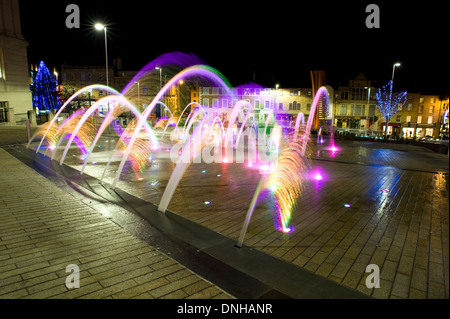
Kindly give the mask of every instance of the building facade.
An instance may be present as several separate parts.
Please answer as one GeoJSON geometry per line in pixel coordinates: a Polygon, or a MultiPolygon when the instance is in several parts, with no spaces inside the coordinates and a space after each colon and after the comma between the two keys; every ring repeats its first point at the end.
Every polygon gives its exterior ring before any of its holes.
{"type": "Polygon", "coordinates": [[[0,125],[17,125],[24,124],[29,117],[30,112],[33,110],[32,105],[32,98],[30,88],[30,81],[28,73],[27,42],[22,35],[21,30],[19,7],[18,0],[0,0],[0,125]]]}
{"type": "Polygon", "coordinates": [[[240,101],[244,101],[243,107],[243,111],[239,116],[239,121],[243,122],[245,114],[250,110],[248,117],[249,124],[258,123],[266,123],[267,119],[273,123],[276,121],[283,126],[292,126],[296,119],[299,113],[303,113],[306,121],[310,113],[313,102],[312,88],[264,88],[250,85],[237,87],[232,89],[232,93],[230,96],[225,89],[214,87],[197,87],[191,91],[191,102],[199,103],[200,105],[213,108],[232,108],[240,101]]]}
{"type": "MultiPolygon", "coordinates": [[[[240,101],[244,101],[243,110],[239,115],[239,121],[243,121],[249,109],[248,123],[266,123],[268,119],[272,123],[277,122],[286,127],[293,127],[300,112],[308,120],[313,102],[313,93],[312,88],[264,88],[257,85],[251,84],[233,88],[230,95],[225,88],[194,85],[180,82],[167,92],[162,101],[174,115],[180,115],[189,103],[198,103],[204,107],[217,108],[232,108],[240,101]]],[[[379,89],[373,86],[372,81],[366,78],[362,73],[355,78],[350,80],[347,86],[334,89],[327,85],[329,104],[326,117],[326,124],[340,130],[354,130],[360,132],[368,131],[380,136],[384,135],[385,121],[377,106],[376,94],[379,89]]],[[[419,93],[408,93],[406,102],[389,121],[388,135],[403,138],[435,138],[448,136],[448,100],[440,100],[438,95],[423,95],[419,93]]],[[[94,84],[101,84],[106,85],[106,73],[104,67],[73,67],[63,66],[60,73],[62,94],[67,98],[82,88],[94,84]]],[[[153,78],[153,82],[143,80],[130,88],[127,98],[140,107],[140,112],[151,102],[157,92],[153,78]]],[[[137,72],[120,70],[120,65],[115,62],[109,71],[110,76],[109,85],[120,92],[131,80],[137,72]]],[[[84,94],[76,103],[86,106],[91,105],[97,100],[105,96],[106,92],[99,90],[92,90],[84,94]]],[[[169,116],[168,112],[161,109],[155,116],[169,116]]],[[[161,85],[165,84],[165,78],[161,85]]]]}
{"type": "Polygon", "coordinates": [[[379,111],[377,112],[375,95],[378,89],[373,87],[372,86],[372,82],[366,78],[362,73],[354,79],[349,81],[348,87],[339,87],[335,93],[335,105],[333,122],[335,127],[342,129],[373,130],[378,130],[377,122],[380,117],[379,111]]]}
{"type": "Polygon", "coordinates": [[[408,93],[407,97],[407,101],[403,107],[398,110],[391,120],[400,128],[398,136],[405,138],[431,138],[435,139],[443,137],[448,137],[448,111],[447,113],[449,101],[448,98],[442,101],[438,95],[423,95],[419,93],[408,93]]]}

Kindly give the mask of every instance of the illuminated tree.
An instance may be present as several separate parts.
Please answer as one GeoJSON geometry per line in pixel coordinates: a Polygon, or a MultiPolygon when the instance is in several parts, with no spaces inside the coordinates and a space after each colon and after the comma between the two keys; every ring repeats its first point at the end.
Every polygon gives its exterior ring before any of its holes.
{"type": "Polygon", "coordinates": [[[46,111],[57,110],[61,107],[61,103],[58,97],[58,83],[54,75],[51,74],[45,64],[41,61],[36,75],[32,85],[31,86],[31,90],[33,98],[33,107],[38,109],[40,111],[46,111]]]}
{"type": "Polygon", "coordinates": [[[382,114],[386,120],[385,139],[387,138],[387,133],[390,119],[395,115],[399,108],[400,108],[405,104],[407,97],[407,93],[406,91],[393,95],[393,81],[391,81],[386,85],[381,88],[376,95],[376,98],[378,102],[377,106],[382,114]]]}

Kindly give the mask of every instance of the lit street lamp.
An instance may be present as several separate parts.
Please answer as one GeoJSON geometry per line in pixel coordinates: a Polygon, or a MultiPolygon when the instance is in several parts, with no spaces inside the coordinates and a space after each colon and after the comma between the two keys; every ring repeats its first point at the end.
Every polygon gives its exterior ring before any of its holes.
{"type": "MultiPolygon", "coordinates": [[[[392,101],[392,97],[394,82],[395,68],[401,66],[401,64],[399,63],[395,63],[393,66],[392,77],[390,89],[389,106],[390,108],[391,106],[392,101]]],[[[387,138],[387,134],[389,126],[389,119],[386,119],[385,132],[385,139],[387,138]]]]}
{"type": "MultiPolygon", "coordinates": [[[[105,49],[106,69],[106,86],[109,87],[109,74],[108,59],[108,55],[107,36],[107,27],[104,25],[100,23],[98,23],[94,25],[95,29],[99,31],[104,31],[105,45],[105,49]]],[[[108,133],[110,133],[110,127],[108,124],[108,133]]],[[[107,107],[109,113],[109,101],[107,107]]],[[[106,95],[108,95],[108,91],[106,91],[106,95]]]]}
{"type": "Polygon", "coordinates": [[[104,31],[105,43],[105,48],[106,66],[106,81],[108,88],[109,86],[109,76],[108,59],[108,55],[107,36],[107,27],[104,25],[100,23],[98,23],[94,26],[96,30],[100,31],[104,31]]]}
{"type": "Polygon", "coordinates": [[[396,67],[400,67],[402,65],[399,63],[395,63],[393,66],[392,78],[392,82],[394,82],[394,78],[395,70],[396,67]]]}

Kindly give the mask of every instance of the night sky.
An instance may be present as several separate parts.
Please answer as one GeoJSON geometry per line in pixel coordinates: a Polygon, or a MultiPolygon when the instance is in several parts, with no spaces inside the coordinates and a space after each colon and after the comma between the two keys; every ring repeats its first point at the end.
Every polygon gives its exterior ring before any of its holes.
{"type": "Polygon", "coordinates": [[[59,66],[65,63],[69,65],[104,65],[104,34],[93,29],[93,24],[100,21],[109,26],[108,44],[110,61],[118,55],[122,58],[124,68],[137,71],[158,56],[173,51],[181,51],[195,54],[225,75],[234,86],[253,81],[264,86],[273,87],[277,82],[283,87],[311,87],[310,70],[326,70],[328,83],[333,86],[348,85],[348,80],[362,73],[374,81],[374,85],[382,86],[390,80],[393,62],[401,62],[402,66],[396,70],[395,81],[396,88],[426,94],[449,94],[448,15],[442,1],[413,2],[409,1],[274,1],[159,1],[159,5],[152,1],[105,1],[101,0],[41,1],[19,0],[21,13],[23,35],[29,43],[28,53],[30,61],[36,63],[42,60],[48,65],[59,66]],[[66,6],[71,3],[77,4],[81,12],[81,29],[69,29],[64,25],[67,17],[66,6]],[[376,3],[380,9],[380,29],[368,29],[364,23],[368,14],[364,11],[369,3],[376,3]]]}

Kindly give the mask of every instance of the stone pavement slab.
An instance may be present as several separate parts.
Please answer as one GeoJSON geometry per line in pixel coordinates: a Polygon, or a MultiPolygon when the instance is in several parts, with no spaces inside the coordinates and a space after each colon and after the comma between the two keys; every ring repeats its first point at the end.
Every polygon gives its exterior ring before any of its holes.
{"type": "Polygon", "coordinates": [[[88,298],[92,299],[105,298],[125,299],[134,298],[197,298],[201,299],[234,297],[177,262],[156,248],[140,240],[96,210],[51,182],[0,148],[0,299],[88,298]],[[66,279],[72,272],[66,272],[66,266],[76,264],[80,270],[80,288],[67,289],[66,279]]]}
{"type": "MultiPolygon", "coordinates": [[[[448,222],[448,194],[449,190],[448,157],[418,146],[360,142],[336,141],[340,150],[336,155],[321,146],[314,146],[312,154],[312,170],[324,173],[322,181],[306,180],[302,197],[290,223],[294,230],[291,234],[285,234],[274,231],[269,203],[263,201],[255,211],[243,244],[376,298],[426,298],[430,299],[445,298],[449,297],[448,248],[449,229],[448,222]],[[381,289],[366,289],[365,281],[367,277],[366,266],[375,263],[380,269],[381,289]]],[[[186,172],[169,206],[170,211],[230,238],[237,240],[259,176],[241,165],[214,165],[192,164],[186,172]]],[[[171,166],[160,160],[145,177],[144,181],[137,181],[132,174],[124,175],[118,187],[147,201],[158,204],[171,172],[171,166]]],[[[94,175],[105,167],[98,163],[98,167],[90,167],[88,171],[94,175]]],[[[69,164],[76,169],[79,165],[74,161],[69,164]]],[[[111,180],[113,168],[106,177],[111,180]]]]}
{"type": "MultiPolygon", "coordinates": [[[[269,202],[263,202],[257,207],[250,224],[244,243],[247,248],[256,250],[340,285],[358,291],[364,295],[382,299],[443,299],[449,297],[448,231],[448,157],[415,147],[350,143],[337,144],[344,150],[336,157],[317,146],[313,153],[312,169],[324,173],[322,181],[306,180],[302,197],[290,223],[294,230],[291,234],[285,234],[274,231],[269,202]],[[380,267],[380,289],[368,289],[365,284],[367,276],[366,266],[374,263],[380,267]]],[[[258,174],[236,165],[210,165],[196,164],[189,167],[182,180],[169,207],[170,212],[228,238],[232,241],[237,239],[250,201],[259,178],[258,174]],[[204,205],[205,200],[211,201],[212,205],[204,205]]],[[[139,181],[132,172],[125,172],[117,188],[150,203],[158,204],[173,167],[168,161],[158,160],[150,171],[143,175],[144,179],[139,181]]],[[[98,178],[107,163],[99,162],[88,167],[86,173],[98,178]]],[[[81,167],[73,149],[65,163],[76,169],[81,167]]],[[[115,168],[113,163],[105,178],[110,180],[115,168]]]]}

